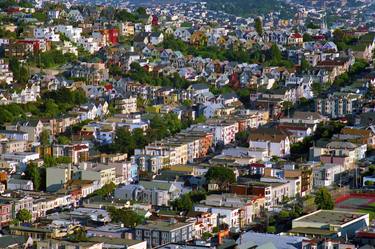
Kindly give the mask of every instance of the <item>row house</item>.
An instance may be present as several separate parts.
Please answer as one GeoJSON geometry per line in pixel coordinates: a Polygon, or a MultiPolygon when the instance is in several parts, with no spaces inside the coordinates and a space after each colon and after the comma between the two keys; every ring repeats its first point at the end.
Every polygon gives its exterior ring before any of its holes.
{"type": "Polygon", "coordinates": [[[6,126],[6,130],[12,131],[10,130],[17,131],[26,132],[28,135],[28,140],[31,142],[35,142],[39,141],[40,135],[44,128],[44,126],[41,120],[32,120],[28,121],[24,121],[22,122],[20,121],[13,124],[7,125],[6,126]]]}
{"type": "Polygon", "coordinates": [[[314,188],[318,189],[324,187],[331,187],[335,184],[340,184],[340,175],[345,172],[345,170],[343,166],[339,164],[325,164],[322,166],[313,168],[313,184],[314,188]]]}
{"type": "Polygon", "coordinates": [[[233,120],[223,119],[211,119],[206,122],[207,123],[194,125],[191,130],[205,130],[213,133],[214,139],[213,143],[215,144],[215,145],[220,143],[226,145],[234,141],[235,140],[235,136],[239,131],[239,123],[233,120]]]}
{"type": "Polygon", "coordinates": [[[321,114],[332,118],[336,118],[343,117],[350,114],[354,114],[359,111],[362,97],[358,94],[350,93],[336,92],[329,95],[325,98],[317,98],[316,103],[316,111],[321,114]]]}
{"type": "Polygon", "coordinates": [[[16,92],[14,92],[11,94],[9,102],[13,103],[24,104],[31,102],[36,102],[40,96],[40,86],[35,84],[34,83],[31,87],[27,86],[18,93],[16,92]]]}
{"type": "Polygon", "coordinates": [[[201,201],[198,205],[194,206],[194,211],[209,212],[218,215],[218,225],[225,224],[229,225],[230,228],[235,227],[242,228],[252,223],[254,219],[260,216],[264,209],[264,197],[243,195],[228,194],[218,195],[215,194],[207,196],[206,200],[201,201]],[[225,217],[224,213],[229,215],[225,217]],[[234,208],[233,210],[230,208],[234,208]]]}
{"type": "Polygon", "coordinates": [[[42,39],[53,42],[59,42],[60,40],[60,36],[59,34],[55,34],[54,29],[50,27],[37,27],[35,28],[34,29],[34,38],[38,39],[42,39]]]}
{"type": "Polygon", "coordinates": [[[252,129],[248,139],[249,143],[249,149],[262,149],[267,152],[269,156],[275,156],[284,157],[290,155],[290,142],[289,135],[281,130],[273,129],[265,129],[252,129]]]}
{"type": "Polygon", "coordinates": [[[311,155],[314,160],[316,159],[321,161],[323,163],[338,164],[344,166],[345,171],[353,168],[356,162],[364,158],[367,150],[367,144],[355,144],[350,142],[340,141],[333,141],[322,147],[315,147],[311,148],[311,155]]]}
{"type": "Polygon", "coordinates": [[[57,33],[61,33],[65,35],[71,41],[77,43],[81,38],[82,30],[83,29],[78,27],[74,27],[71,25],[58,25],[54,27],[54,31],[57,33]]]}
{"type": "Polygon", "coordinates": [[[8,84],[8,85],[12,83],[13,81],[13,74],[10,70],[9,68],[9,64],[4,61],[4,59],[0,59],[0,82],[8,84]]]}
{"type": "Polygon", "coordinates": [[[175,183],[169,182],[147,181],[141,181],[137,184],[125,185],[121,187],[116,189],[114,194],[116,199],[119,199],[127,201],[140,201],[144,203],[148,203],[154,206],[168,206],[170,202],[176,199],[181,195],[181,191],[175,183]]]}
{"type": "Polygon", "coordinates": [[[130,97],[125,97],[117,99],[115,99],[115,108],[121,112],[123,114],[127,114],[136,113],[137,111],[137,98],[136,98],[132,96],[128,96],[130,97]]]}
{"type": "Polygon", "coordinates": [[[53,156],[55,157],[59,157],[64,156],[69,157],[73,165],[74,164],[79,164],[77,163],[88,161],[89,157],[89,146],[86,144],[82,143],[83,144],[58,145],[53,145],[52,150],[53,156]]]}

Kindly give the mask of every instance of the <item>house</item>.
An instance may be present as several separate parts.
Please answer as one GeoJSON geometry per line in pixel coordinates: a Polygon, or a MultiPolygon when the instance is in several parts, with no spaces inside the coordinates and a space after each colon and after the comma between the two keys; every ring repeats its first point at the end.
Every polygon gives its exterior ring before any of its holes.
{"type": "Polygon", "coordinates": [[[80,11],[76,9],[75,9],[68,11],[68,17],[71,21],[76,22],[83,22],[84,20],[84,18],[80,11]]]}
{"type": "Polygon", "coordinates": [[[30,180],[18,179],[14,178],[10,178],[7,183],[7,190],[24,190],[33,191],[33,182],[30,180]]]}
{"type": "Polygon", "coordinates": [[[175,37],[179,39],[180,39],[185,42],[189,42],[192,34],[189,29],[190,28],[186,28],[182,27],[181,28],[177,28],[174,32],[174,37],[175,37]]]}
{"type": "Polygon", "coordinates": [[[6,138],[10,140],[23,141],[29,141],[29,138],[28,133],[20,131],[14,130],[0,130],[0,135],[2,135],[6,137],[6,138]]]}
{"type": "Polygon", "coordinates": [[[262,128],[252,129],[248,138],[249,144],[249,149],[259,148],[267,150],[269,156],[277,156],[282,157],[286,156],[290,154],[290,144],[289,135],[281,130],[269,128],[270,129],[262,128]]]}
{"type": "Polygon", "coordinates": [[[6,129],[10,131],[12,130],[15,131],[19,131],[24,132],[28,134],[28,140],[34,142],[39,141],[40,135],[43,130],[44,126],[41,120],[29,120],[31,121],[18,122],[12,125],[8,125],[7,124],[6,129]]]}
{"type": "Polygon", "coordinates": [[[328,95],[326,98],[317,98],[316,103],[316,111],[321,114],[328,117],[333,118],[345,117],[346,115],[358,113],[360,109],[360,103],[362,98],[361,95],[356,94],[352,93],[336,92],[328,95]]]}
{"type": "Polygon", "coordinates": [[[332,164],[325,164],[325,165],[318,167],[314,167],[313,170],[313,186],[318,189],[322,187],[331,187],[335,184],[340,184],[340,178],[342,174],[343,174],[345,170],[343,166],[342,165],[332,164]]]}
{"type": "Polygon", "coordinates": [[[303,36],[301,34],[297,33],[292,33],[288,38],[288,44],[291,45],[302,45],[303,43],[303,36]]]}
{"type": "Polygon", "coordinates": [[[201,201],[200,203],[194,206],[194,211],[207,212],[218,215],[219,221],[218,225],[227,224],[231,228],[238,227],[236,228],[241,228],[246,226],[253,222],[256,217],[259,217],[264,207],[264,197],[253,196],[243,195],[244,196],[227,193],[229,194],[218,195],[214,194],[207,196],[206,200],[201,201]]]}
{"type": "Polygon", "coordinates": [[[163,42],[164,38],[164,37],[163,33],[159,32],[152,32],[150,35],[150,43],[154,45],[157,45],[163,42]]]}
{"type": "Polygon", "coordinates": [[[328,119],[316,112],[306,112],[296,111],[290,116],[285,116],[281,118],[280,119],[280,123],[302,124],[312,125],[316,125],[328,119]]]}

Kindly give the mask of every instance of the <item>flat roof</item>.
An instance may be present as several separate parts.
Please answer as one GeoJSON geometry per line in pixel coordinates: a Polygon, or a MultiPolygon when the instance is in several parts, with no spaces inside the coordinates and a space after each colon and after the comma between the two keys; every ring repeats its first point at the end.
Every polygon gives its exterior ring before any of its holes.
{"type": "Polygon", "coordinates": [[[132,246],[143,242],[144,241],[136,240],[124,239],[120,238],[104,237],[100,237],[94,236],[96,237],[90,237],[87,239],[91,242],[103,243],[107,244],[120,245],[132,246]]]}
{"type": "Polygon", "coordinates": [[[366,214],[355,212],[340,211],[334,210],[319,210],[315,212],[301,217],[294,220],[293,221],[297,222],[316,223],[320,223],[334,225],[338,225],[340,226],[359,218],[367,215],[369,214],[366,214]]]}
{"type": "Polygon", "coordinates": [[[306,227],[297,227],[290,230],[289,233],[296,234],[301,234],[316,235],[328,236],[337,234],[337,231],[332,231],[325,229],[316,228],[306,227]]]}
{"type": "Polygon", "coordinates": [[[160,221],[148,221],[146,224],[142,224],[137,226],[136,229],[143,229],[150,230],[148,229],[164,231],[169,231],[181,228],[189,225],[193,223],[179,222],[160,221]]]}

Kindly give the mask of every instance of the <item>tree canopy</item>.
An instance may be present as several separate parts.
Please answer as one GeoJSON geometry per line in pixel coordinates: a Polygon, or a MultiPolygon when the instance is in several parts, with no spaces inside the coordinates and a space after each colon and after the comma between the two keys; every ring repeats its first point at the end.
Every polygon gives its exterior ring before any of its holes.
{"type": "Polygon", "coordinates": [[[16,217],[16,219],[22,222],[27,222],[32,220],[32,215],[30,211],[26,209],[21,209],[17,212],[16,217]]]}
{"type": "Polygon", "coordinates": [[[318,209],[331,210],[334,208],[334,202],[331,195],[328,190],[327,188],[322,188],[320,189],[319,189],[315,196],[315,203],[318,209]]]}
{"type": "Polygon", "coordinates": [[[214,183],[218,184],[220,189],[226,189],[230,183],[235,183],[236,179],[235,175],[232,169],[222,166],[213,166],[215,167],[210,167],[205,176],[206,178],[209,183],[214,183]]]}
{"type": "Polygon", "coordinates": [[[108,207],[107,210],[108,211],[113,222],[123,223],[125,227],[128,227],[133,228],[142,223],[144,219],[145,218],[141,216],[132,210],[124,208],[120,209],[115,207],[108,207]]]}

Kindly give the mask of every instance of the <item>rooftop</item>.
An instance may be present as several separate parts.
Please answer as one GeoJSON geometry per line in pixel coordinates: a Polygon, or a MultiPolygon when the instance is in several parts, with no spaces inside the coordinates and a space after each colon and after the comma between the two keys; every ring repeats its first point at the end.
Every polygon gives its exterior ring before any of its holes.
{"type": "Polygon", "coordinates": [[[319,210],[315,212],[301,217],[294,220],[292,221],[311,223],[319,223],[333,225],[341,226],[352,221],[361,217],[363,217],[369,214],[364,214],[360,213],[352,212],[332,210],[319,210]]]}
{"type": "Polygon", "coordinates": [[[150,221],[145,224],[139,225],[135,228],[137,229],[156,230],[166,231],[169,231],[181,228],[189,225],[193,223],[180,222],[172,221],[163,221],[159,220],[161,221],[150,221]]]}

